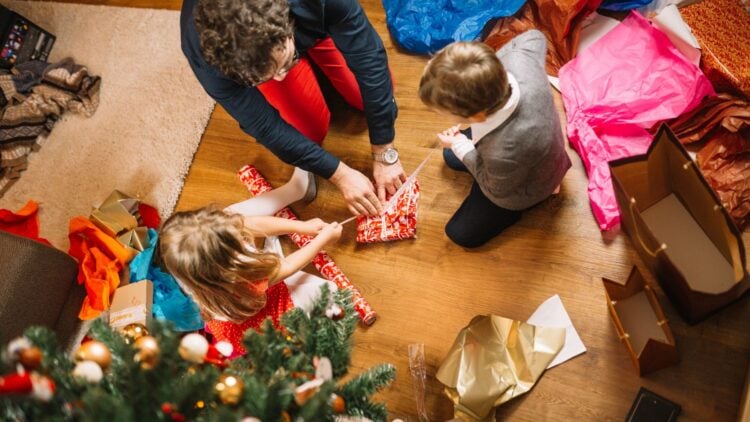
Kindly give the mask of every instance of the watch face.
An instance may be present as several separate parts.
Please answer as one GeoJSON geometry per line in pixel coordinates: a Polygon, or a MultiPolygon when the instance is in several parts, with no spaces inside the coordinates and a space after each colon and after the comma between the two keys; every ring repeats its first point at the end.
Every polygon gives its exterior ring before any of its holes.
{"type": "Polygon", "coordinates": [[[398,159],[398,154],[397,150],[393,149],[390,149],[386,150],[383,156],[384,160],[387,164],[394,164],[398,159]]]}

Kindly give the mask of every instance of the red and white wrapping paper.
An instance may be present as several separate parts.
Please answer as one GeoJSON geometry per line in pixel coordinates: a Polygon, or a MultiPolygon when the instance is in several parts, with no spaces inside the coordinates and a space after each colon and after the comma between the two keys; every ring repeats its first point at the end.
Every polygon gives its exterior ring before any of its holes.
{"type": "Polygon", "coordinates": [[[416,237],[417,212],[417,206],[420,194],[420,190],[418,182],[414,179],[399,195],[394,204],[381,215],[373,217],[365,216],[361,216],[357,217],[357,236],[356,241],[360,243],[370,243],[408,239],[416,237]]]}
{"type": "MultiPolygon", "coordinates": [[[[371,325],[377,317],[376,313],[362,296],[359,291],[343,273],[337,266],[329,255],[324,251],[320,251],[312,261],[313,264],[323,277],[337,285],[338,289],[349,289],[352,293],[353,302],[354,308],[359,314],[363,324],[367,325],[371,325]]],[[[239,170],[238,175],[240,179],[255,197],[265,192],[272,190],[273,188],[254,166],[247,165],[239,170]]],[[[289,235],[295,244],[299,247],[303,247],[312,240],[312,236],[294,233],[289,235]]],[[[278,217],[296,220],[297,218],[293,211],[287,207],[274,214],[278,217]]]]}

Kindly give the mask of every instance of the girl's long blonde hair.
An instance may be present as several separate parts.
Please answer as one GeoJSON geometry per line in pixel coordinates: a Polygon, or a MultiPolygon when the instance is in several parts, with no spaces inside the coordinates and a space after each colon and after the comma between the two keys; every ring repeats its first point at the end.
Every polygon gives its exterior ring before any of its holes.
{"type": "Polygon", "coordinates": [[[161,259],[166,269],[189,289],[200,307],[214,317],[222,317],[234,322],[241,322],[254,315],[265,306],[266,295],[255,293],[249,284],[266,279],[273,281],[278,273],[281,259],[275,253],[258,252],[254,251],[254,237],[245,226],[242,215],[229,214],[216,207],[210,206],[195,210],[175,213],[163,224],[159,238],[161,259]]]}

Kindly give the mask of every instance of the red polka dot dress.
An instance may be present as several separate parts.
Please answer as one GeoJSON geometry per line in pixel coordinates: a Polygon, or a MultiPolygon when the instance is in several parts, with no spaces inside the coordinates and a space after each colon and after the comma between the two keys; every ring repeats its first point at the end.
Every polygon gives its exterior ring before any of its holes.
{"type": "Polygon", "coordinates": [[[291,296],[287,287],[283,280],[268,288],[268,281],[265,280],[260,282],[251,284],[252,288],[257,294],[261,294],[264,290],[267,298],[265,307],[261,309],[258,313],[241,323],[219,320],[208,320],[206,323],[206,331],[212,334],[216,341],[226,341],[232,344],[233,348],[232,358],[246,353],[242,343],[245,332],[249,329],[259,329],[266,318],[271,318],[275,327],[280,328],[279,319],[285,312],[294,307],[291,296]]]}

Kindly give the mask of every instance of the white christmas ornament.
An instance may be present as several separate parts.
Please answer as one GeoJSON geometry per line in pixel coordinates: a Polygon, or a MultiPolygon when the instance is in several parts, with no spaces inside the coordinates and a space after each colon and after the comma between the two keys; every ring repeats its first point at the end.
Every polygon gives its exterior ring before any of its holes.
{"type": "Polygon", "coordinates": [[[100,366],[96,362],[90,361],[82,361],[77,363],[72,373],[74,377],[82,379],[92,384],[99,383],[103,377],[103,372],[100,366]]]}
{"type": "Polygon", "coordinates": [[[190,362],[197,363],[203,363],[209,348],[208,340],[201,335],[194,332],[183,337],[180,343],[178,350],[179,353],[182,358],[190,362]]]}
{"type": "MultiPolygon", "coordinates": [[[[216,349],[224,356],[226,357],[230,357],[231,356],[233,352],[233,348],[232,344],[226,341],[220,341],[215,344],[216,349]]],[[[259,419],[258,422],[260,422],[259,419]]]]}

